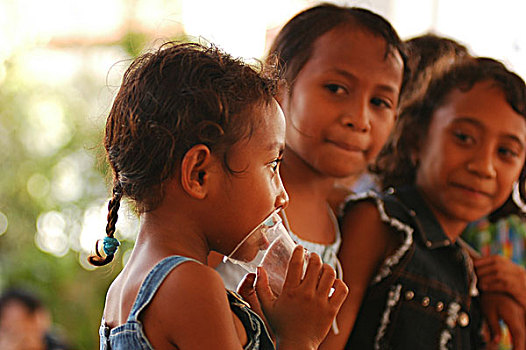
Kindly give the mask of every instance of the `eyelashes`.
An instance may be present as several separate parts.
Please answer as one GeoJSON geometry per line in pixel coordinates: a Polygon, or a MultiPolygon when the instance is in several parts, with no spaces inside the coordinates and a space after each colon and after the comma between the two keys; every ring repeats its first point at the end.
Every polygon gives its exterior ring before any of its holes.
{"type": "Polygon", "coordinates": [[[278,169],[281,162],[282,162],[282,158],[278,158],[274,160],[269,164],[274,172],[277,172],[278,169]]]}

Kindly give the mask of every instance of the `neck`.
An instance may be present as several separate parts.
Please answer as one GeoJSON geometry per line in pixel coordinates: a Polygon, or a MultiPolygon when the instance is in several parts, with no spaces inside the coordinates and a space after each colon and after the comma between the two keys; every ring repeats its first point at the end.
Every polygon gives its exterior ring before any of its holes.
{"type": "Polygon", "coordinates": [[[324,175],[316,171],[293,152],[289,150],[284,156],[281,171],[284,186],[290,198],[289,205],[286,209],[286,213],[290,229],[299,237],[308,241],[326,244],[332,243],[335,238],[334,224],[332,218],[329,214],[328,198],[332,191],[334,186],[335,178],[324,175]]]}
{"type": "Polygon", "coordinates": [[[308,164],[293,151],[288,148],[286,148],[280,170],[284,185],[291,199],[291,204],[296,201],[292,200],[293,197],[304,199],[314,199],[326,201],[333,188],[336,179],[321,173],[308,164]]]}
{"type": "Polygon", "coordinates": [[[141,215],[141,226],[135,247],[139,249],[145,249],[151,255],[160,258],[173,255],[180,255],[193,258],[205,264],[206,264],[209,248],[205,236],[197,223],[193,221],[189,215],[184,215],[183,210],[176,213],[163,202],[159,208],[141,215]]]}
{"type": "Polygon", "coordinates": [[[446,235],[452,242],[456,242],[456,241],[460,236],[467,226],[468,222],[465,220],[459,219],[450,215],[448,215],[431,204],[423,191],[419,191],[430,209],[439,223],[442,229],[446,235]]]}
{"type": "Polygon", "coordinates": [[[446,235],[452,242],[456,242],[456,241],[460,236],[464,230],[467,226],[467,222],[457,220],[443,216],[438,215],[435,211],[434,213],[446,235]]]}

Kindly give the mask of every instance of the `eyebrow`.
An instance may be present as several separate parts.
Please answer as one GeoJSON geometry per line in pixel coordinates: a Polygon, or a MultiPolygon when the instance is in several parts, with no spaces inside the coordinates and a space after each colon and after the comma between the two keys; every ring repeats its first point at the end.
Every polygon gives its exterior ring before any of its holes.
{"type": "MultiPolygon", "coordinates": [[[[359,80],[355,75],[350,72],[347,71],[339,68],[332,68],[327,70],[327,72],[331,72],[339,74],[345,76],[347,79],[352,80],[359,80]]],[[[399,93],[399,89],[397,86],[385,84],[381,84],[377,85],[377,88],[386,92],[394,93],[395,94],[399,93]]]]}
{"type": "MultiPolygon", "coordinates": [[[[485,128],[483,124],[479,122],[479,121],[469,117],[461,117],[454,120],[454,123],[468,123],[473,125],[476,127],[481,128],[485,128]]],[[[518,143],[523,150],[525,147],[524,143],[519,136],[516,135],[511,133],[507,133],[502,135],[503,137],[508,138],[518,143]]]]}

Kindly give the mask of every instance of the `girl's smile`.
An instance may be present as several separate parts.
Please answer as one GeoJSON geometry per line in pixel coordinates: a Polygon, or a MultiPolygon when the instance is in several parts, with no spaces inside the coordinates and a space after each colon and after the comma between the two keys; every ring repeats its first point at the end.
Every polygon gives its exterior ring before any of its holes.
{"type": "Polygon", "coordinates": [[[454,190],[457,190],[463,198],[464,200],[468,201],[472,201],[476,204],[478,204],[482,201],[490,201],[493,199],[493,195],[488,192],[484,190],[479,189],[469,185],[464,185],[457,183],[450,183],[450,187],[454,190]]]}
{"type": "Polygon", "coordinates": [[[523,167],[526,151],[526,120],[510,106],[501,90],[491,81],[483,81],[473,85],[469,90],[453,90],[442,105],[435,110],[427,134],[427,139],[422,140],[423,144],[417,154],[418,164],[416,183],[428,201],[432,209],[448,234],[458,235],[458,228],[499,208],[506,200],[523,167]],[[446,226],[453,221],[460,224],[454,231],[446,226]]]}

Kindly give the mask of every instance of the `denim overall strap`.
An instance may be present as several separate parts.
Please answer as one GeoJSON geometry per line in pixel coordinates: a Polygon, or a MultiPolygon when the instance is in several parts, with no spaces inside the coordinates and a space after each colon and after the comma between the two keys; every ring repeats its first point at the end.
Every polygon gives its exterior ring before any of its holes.
{"type": "Polygon", "coordinates": [[[193,261],[202,264],[202,263],[194,259],[182,256],[175,255],[165,258],[155,265],[143,282],[140,289],[128,318],[128,322],[134,321],[138,322],[138,316],[146,306],[150,303],[161,284],[169,273],[176,267],[182,263],[188,261],[193,261]]]}

